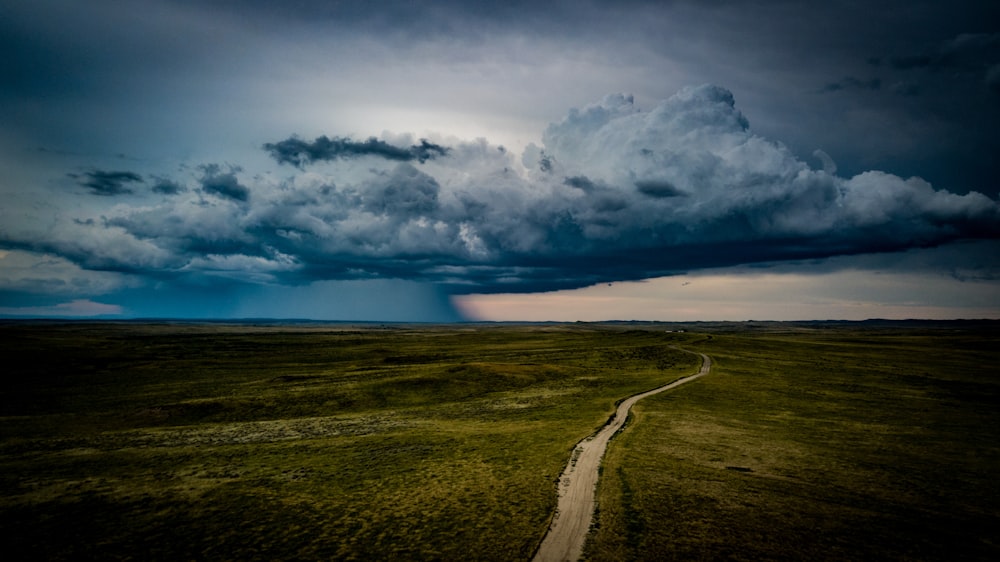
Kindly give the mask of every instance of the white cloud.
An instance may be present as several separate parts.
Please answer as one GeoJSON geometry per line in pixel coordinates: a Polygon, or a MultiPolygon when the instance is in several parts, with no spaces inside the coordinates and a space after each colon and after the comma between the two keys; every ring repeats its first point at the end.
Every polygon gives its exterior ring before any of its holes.
{"type": "Polygon", "coordinates": [[[99,295],[136,284],[136,279],[118,273],[87,270],[60,256],[13,250],[15,251],[0,251],[0,291],[9,291],[33,294],[64,295],[99,295]]]}

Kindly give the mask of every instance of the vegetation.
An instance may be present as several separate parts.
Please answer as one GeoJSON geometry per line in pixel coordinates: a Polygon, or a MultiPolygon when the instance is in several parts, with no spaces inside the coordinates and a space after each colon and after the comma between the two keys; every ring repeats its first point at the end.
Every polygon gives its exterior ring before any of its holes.
{"type": "Polygon", "coordinates": [[[5,560],[132,559],[330,560],[528,560],[542,538],[556,504],[556,481],[575,443],[605,423],[617,400],[695,372],[699,359],[670,345],[708,353],[714,360],[712,375],[639,402],[625,431],[612,440],[602,471],[598,519],[584,554],[591,560],[999,559],[1000,551],[1000,387],[997,324],[886,325],[694,324],[677,331],[677,325],[395,326],[0,322],[0,347],[6,362],[0,384],[0,526],[5,560]]]}
{"type": "Polygon", "coordinates": [[[715,359],[712,375],[675,391],[650,397],[636,404],[630,426],[613,441],[605,458],[599,494],[599,519],[586,549],[589,560],[997,560],[1000,556],[1000,377],[996,366],[1000,341],[995,325],[972,331],[959,324],[936,329],[864,329],[850,325],[822,329],[768,326],[762,331],[719,333],[689,346],[715,359]]]}
{"type": "Polygon", "coordinates": [[[618,399],[690,373],[698,359],[665,346],[674,334],[575,327],[492,327],[408,328],[155,324],[54,324],[12,323],[0,326],[0,346],[6,362],[0,395],[0,526],[7,560],[128,559],[260,559],[447,559],[528,560],[544,533],[556,504],[556,480],[575,443],[605,423],[618,399]]]}

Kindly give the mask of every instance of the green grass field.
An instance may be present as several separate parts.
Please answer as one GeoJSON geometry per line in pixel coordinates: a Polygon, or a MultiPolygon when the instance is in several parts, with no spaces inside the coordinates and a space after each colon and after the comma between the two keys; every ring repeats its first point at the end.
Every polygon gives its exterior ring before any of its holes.
{"type": "Polygon", "coordinates": [[[891,328],[697,325],[699,332],[667,333],[663,327],[618,325],[381,327],[283,325],[32,323],[0,323],[0,347],[6,359],[0,396],[0,525],[5,560],[374,560],[528,560],[542,537],[556,503],[556,480],[575,443],[605,423],[617,400],[696,371],[699,358],[668,347],[676,344],[711,355],[716,361],[712,375],[639,403],[625,432],[614,439],[603,469],[598,521],[585,552],[593,560],[724,559],[997,559],[1000,522],[1000,380],[995,364],[1000,336],[994,323],[983,329],[952,327],[891,328]]]}
{"type": "Polygon", "coordinates": [[[996,330],[865,330],[841,328],[719,334],[690,346],[715,358],[713,374],[673,392],[650,397],[636,405],[629,429],[616,437],[605,459],[599,496],[600,518],[586,552],[590,560],[1000,560],[1000,373],[997,362],[1000,339],[996,330]]]}
{"type": "Polygon", "coordinates": [[[210,325],[14,325],[2,326],[2,347],[7,366],[0,403],[0,519],[8,559],[262,559],[450,559],[513,560],[529,558],[544,534],[556,502],[556,480],[574,444],[607,421],[617,399],[661,384],[691,371],[697,360],[664,346],[670,334],[559,327],[300,329],[210,325]]]}

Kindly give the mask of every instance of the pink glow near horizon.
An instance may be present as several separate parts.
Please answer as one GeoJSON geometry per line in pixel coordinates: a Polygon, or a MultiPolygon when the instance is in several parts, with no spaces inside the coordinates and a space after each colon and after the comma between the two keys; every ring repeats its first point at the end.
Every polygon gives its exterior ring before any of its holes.
{"type": "Polygon", "coordinates": [[[683,321],[802,320],[817,319],[862,320],[873,318],[914,319],[1000,318],[1000,292],[996,283],[987,281],[962,281],[946,276],[931,274],[889,274],[847,270],[822,274],[775,273],[753,274],[727,273],[665,277],[646,281],[605,284],[574,290],[529,294],[484,294],[453,297],[453,302],[466,317],[475,320],[500,321],[579,321],[634,320],[683,321]]]}

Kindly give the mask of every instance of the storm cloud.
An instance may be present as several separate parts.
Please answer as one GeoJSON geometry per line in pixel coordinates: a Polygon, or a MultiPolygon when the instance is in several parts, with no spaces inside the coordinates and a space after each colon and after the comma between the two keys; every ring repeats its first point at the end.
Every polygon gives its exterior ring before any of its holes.
{"type": "Polygon", "coordinates": [[[331,138],[323,135],[310,142],[294,137],[274,143],[266,143],[263,148],[279,163],[285,163],[301,168],[310,163],[372,156],[394,161],[416,161],[423,163],[430,159],[447,154],[448,148],[421,139],[419,144],[406,147],[397,147],[377,138],[371,137],[364,141],[354,141],[349,138],[337,137],[331,138]]]}
{"type": "Polygon", "coordinates": [[[629,95],[612,95],[570,113],[544,130],[541,146],[530,145],[520,156],[484,140],[449,143],[448,158],[429,159],[419,169],[409,162],[421,160],[416,146],[439,146],[428,141],[402,150],[381,138],[353,144],[334,136],[318,144],[267,146],[293,165],[326,158],[331,164],[320,173],[302,170],[284,180],[246,174],[237,166],[201,165],[198,192],[160,188],[161,203],[105,208],[100,221],[74,223],[72,232],[30,236],[4,232],[4,243],[28,250],[51,252],[86,268],[194,278],[207,276],[245,282],[305,284],[321,281],[395,278],[437,283],[453,293],[535,291],[586,286],[598,282],[640,279],[713,267],[895,251],[939,245],[957,240],[1000,237],[1000,204],[976,191],[962,195],[936,189],[926,181],[874,170],[841,178],[828,155],[818,170],[801,161],[782,144],[756,135],[729,90],[713,85],[686,88],[645,111],[629,95]],[[370,167],[351,166],[353,156],[379,155],[370,167]]]}
{"type": "MultiPolygon", "coordinates": [[[[201,189],[206,193],[246,203],[250,196],[250,190],[245,186],[240,184],[236,174],[240,169],[232,168],[226,172],[222,172],[222,167],[217,164],[208,164],[202,166],[203,175],[200,180],[201,189]]],[[[161,181],[158,185],[165,185],[161,181]]]]}
{"type": "Polygon", "coordinates": [[[82,174],[71,173],[67,175],[76,180],[80,185],[88,188],[92,194],[106,196],[113,196],[134,193],[129,184],[144,182],[141,175],[132,172],[120,171],[91,170],[82,174]]]}
{"type": "Polygon", "coordinates": [[[939,71],[955,70],[978,74],[986,72],[1000,62],[1000,33],[963,33],[938,45],[929,52],[890,57],[888,62],[891,67],[900,70],[920,69],[924,68],[939,71]]]}
{"type": "MultiPolygon", "coordinates": [[[[317,311],[311,300],[330,301],[329,316],[340,316],[351,287],[410,293],[413,285],[434,285],[435,294],[548,290],[726,266],[742,271],[810,263],[862,264],[867,272],[899,269],[894,255],[955,254],[956,279],[996,278],[1000,271],[997,203],[1000,192],[1000,54],[998,4],[976,0],[887,0],[876,9],[859,2],[589,0],[551,3],[543,10],[528,2],[485,3],[388,1],[372,4],[325,1],[144,0],[140,2],[40,0],[8,3],[0,23],[0,123],[0,301],[4,307],[38,307],[74,301],[119,304],[126,315],[254,315],[242,302],[273,302],[269,315],[301,296],[301,311],[317,311]]],[[[926,266],[947,276],[952,266],[926,266]]]]}

